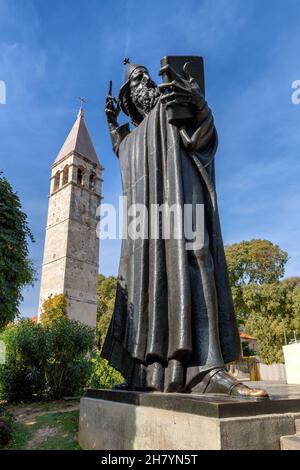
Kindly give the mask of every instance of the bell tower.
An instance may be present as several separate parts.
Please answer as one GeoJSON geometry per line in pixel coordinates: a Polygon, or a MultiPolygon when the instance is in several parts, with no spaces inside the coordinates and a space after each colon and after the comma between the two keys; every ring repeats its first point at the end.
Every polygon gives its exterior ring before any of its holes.
{"type": "Polygon", "coordinates": [[[97,221],[96,212],[101,200],[102,168],[86,126],[82,106],[76,120],[52,167],[47,224],[46,229],[39,304],[39,319],[41,314],[41,306],[50,295],[65,294],[68,304],[68,318],[77,320],[94,327],[96,323],[96,303],[99,251],[99,240],[96,233],[97,221]]]}

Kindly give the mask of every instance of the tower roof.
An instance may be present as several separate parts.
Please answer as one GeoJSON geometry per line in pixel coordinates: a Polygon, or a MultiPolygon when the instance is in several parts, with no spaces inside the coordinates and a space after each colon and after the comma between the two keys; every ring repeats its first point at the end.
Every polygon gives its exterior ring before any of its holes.
{"type": "Polygon", "coordinates": [[[74,151],[80,154],[87,159],[96,164],[100,166],[99,160],[90,136],[87,128],[85,123],[84,116],[83,108],[81,107],[78,113],[77,118],[70,132],[58,154],[56,158],[54,163],[57,163],[61,160],[67,155],[74,151]]]}

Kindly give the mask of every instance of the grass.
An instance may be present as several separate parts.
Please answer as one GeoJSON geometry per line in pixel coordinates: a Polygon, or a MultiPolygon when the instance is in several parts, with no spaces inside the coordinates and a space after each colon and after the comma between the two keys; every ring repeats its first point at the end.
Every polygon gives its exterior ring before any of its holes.
{"type": "MultiPolygon", "coordinates": [[[[35,412],[32,416],[28,415],[25,419],[16,421],[14,427],[14,435],[13,439],[6,449],[11,450],[80,450],[77,440],[77,436],[79,419],[79,411],[74,410],[72,411],[56,412],[43,414],[39,415],[35,412]]],[[[45,406],[42,411],[45,412],[45,406]]]]}

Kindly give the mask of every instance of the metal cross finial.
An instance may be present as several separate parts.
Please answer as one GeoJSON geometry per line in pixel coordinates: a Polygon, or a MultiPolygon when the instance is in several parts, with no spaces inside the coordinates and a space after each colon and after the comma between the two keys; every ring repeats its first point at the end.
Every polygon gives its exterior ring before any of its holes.
{"type": "Polygon", "coordinates": [[[126,65],[130,63],[130,59],[127,57],[123,60],[123,64],[126,65]]]}
{"type": "Polygon", "coordinates": [[[83,103],[86,103],[86,100],[84,98],[80,97],[79,96],[80,104],[80,109],[84,108],[83,107],[83,103]]]}

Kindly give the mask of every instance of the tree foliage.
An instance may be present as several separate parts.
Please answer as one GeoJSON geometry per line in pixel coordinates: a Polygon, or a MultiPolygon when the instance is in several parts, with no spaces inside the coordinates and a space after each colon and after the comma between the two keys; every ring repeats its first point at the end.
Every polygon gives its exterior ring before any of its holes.
{"type": "Polygon", "coordinates": [[[42,306],[41,322],[46,325],[46,324],[50,324],[59,319],[63,318],[67,319],[67,298],[63,293],[58,295],[52,296],[45,300],[42,306]]]}
{"type": "Polygon", "coordinates": [[[285,270],[288,254],[279,247],[266,240],[251,240],[227,246],[225,250],[234,303],[238,321],[247,333],[255,336],[258,341],[258,349],[261,360],[267,364],[283,361],[282,345],[292,337],[294,329],[300,336],[300,278],[294,277],[282,280],[285,270]]]}
{"type": "Polygon", "coordinates": [[[34,323],[29,319],[25,319],[16,324],[7,326],[0,336],[0,340],[4,341],[6,348],[6,363],[0,366],[0,398],[10,401],[32,399],[32,397],[42,397],[45,389],[44,373],[46,358],[46,344],[44,331],[41,325],[34,323]]]}
{"type": "Polygon", "coordinates": [[[6,363],[0,366],[0,398],[10,401],[29,400],[44,398],[58,399],[66,395],[72,395],[81,391],[88,381],[92,367],[89,356],[93,351],[95,343],[94,329],[76,321],[62,318],[46,324],[37,324],[28,319],[24,319],[13,325],[6,327],[0,336],[0,340],[4,341],[6,348],[6,363]]]}
{"type": "Polygon", "coordinates": [[[104,275],[100,274],[98,278],[97,301],[97,340],[98,348],[101,349],[103,345],[106,334],[109,326],[113,311],[115,300],[115,296],[117,281],[116,277],[112,276],[106,277],[104,275]]]}
{"type": "Polygon", "coordinates": [[[276,282],[284,276],[285,265],[289,255],[278,246],[267,240],[254,239],[250,241],[245,241],[227,246],[225,250],[231,285],[238,286],[248,284],[259,284],[276,282]]]}
{"type": "Polygon", "coordinates": [[[121,383],[125,380],[124,379],[121,374],[109,365],[108,361],[100,356],[100,352],[98,350],[93,356],[91,360],[92,364],[92,372],[90,377],[89,386],[96,388],[102,388],[109,389],[113,387],[113,385],[121,383]]]}
{"type": "Polygon", "coordinates": [[[92,364],[88,355],[92,353],[95,343],[95,334],[94,329],[78,321],[70,320],[63,318],[59,318],[44,326],[45,333],[47,358],[45,366],[45,381],[47,385],[47,393],[50,398],[57,399],[67,395],[73,395],[81,391],[86,384],[90,376],[92,364]]]}
{"type": "Polygon", "coordinates": [[[11,439],[12,439],[13,435],[13,428],[14,418],[12,414],[7,411],[4,407],[0,405],[0,449],[8,444],[11,439]]]}
{"type": "Polygon", "coordinates": [[[284,269],[289,255],[278,247],[268,240],[254,239],[250,241],[244,241],[231,245],[226,246],[225,250],[229,276],[236,313],[239,324],[243,324],[251,311],[274,309],[282,309],[285,301],[285,290],[281,287],[280,280],[284,275],[284,269]]]}
{"type": "Polygon", "coordinates": [[[262,316],[260,312],[251,312],[245,324],[246,331],[255,336],[258,341],[258,350],[260,358],[265,364],[282,363],[283,361],[283,352],[282,347],[285,343],[285,335],[288,330],[289,332],[289,325],[287,320],[268,313],[267,315],[262,316]]]}
{"type": "Polygon", "coordinates": [[[110,388],[115,384],[121,383],[124,380],[121,374],[109,365],[107,361],[100,356],[100,351],[103,345],[111,319],[114,307],[117,282],[116,277],[112,276],[106,277],[100,273],[98,280],[98,284],[97,299],[98,303],[97,312],[97,346],[99,350],[92,358],[93,368],[92,374],[90,382],[92,387],[103,388],[110,388]]]}
{"type": "Polygon", "coordinates": [[[6,178],[0,172],[0,329],[15,319],[18,315],[18,307],[22,299],[22,289],[25,285],[33,283],[34,277],[34,271],[32,263],[28,256],[28,238],[33,242],[33,237],[28,226],[26,214],[22,211],[19,197],[13,190],[6,178]]]}

